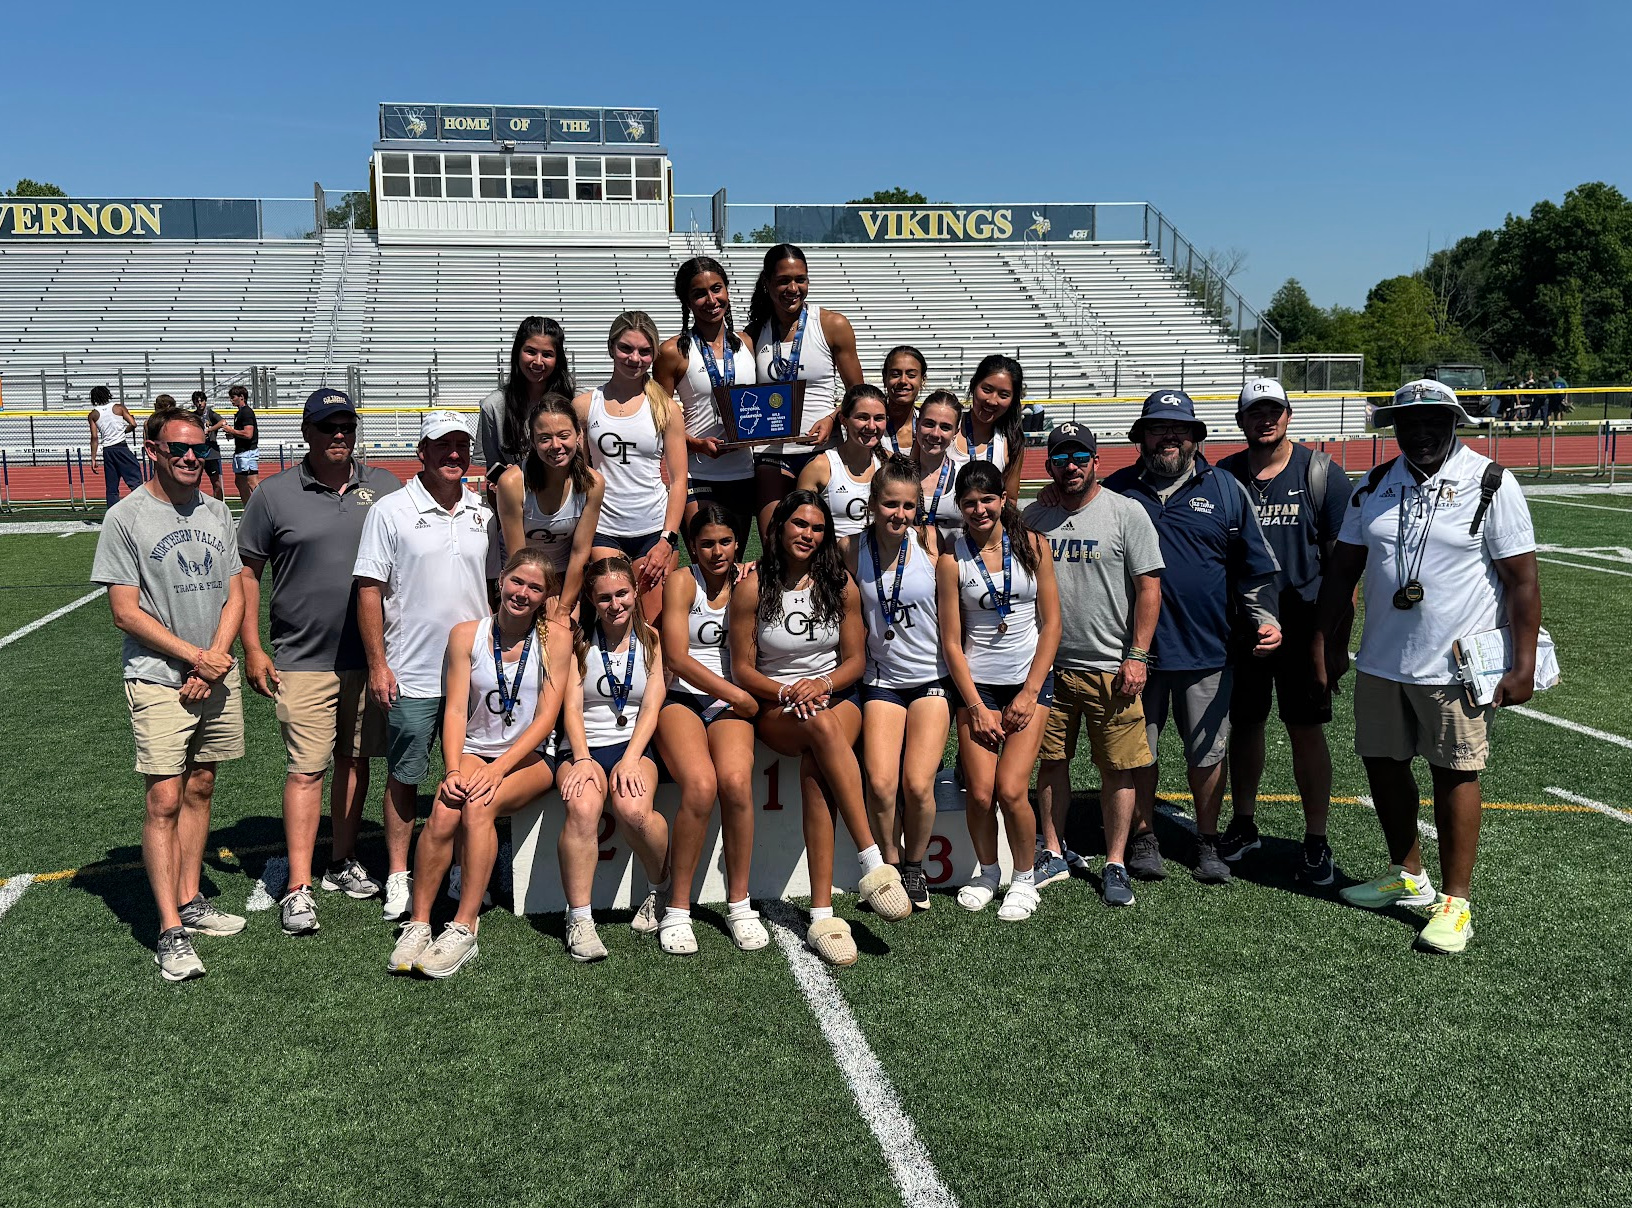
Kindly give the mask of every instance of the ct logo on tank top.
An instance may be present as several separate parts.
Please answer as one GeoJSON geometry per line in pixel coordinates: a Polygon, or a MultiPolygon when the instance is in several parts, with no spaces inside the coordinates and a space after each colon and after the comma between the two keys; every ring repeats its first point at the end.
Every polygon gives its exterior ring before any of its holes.
{"type": "Polygon", "coordinates": [[[917,602],[906,602],[899,604],[894,616],[894,624],[902,628],[909,629],[915,629],[915,613],[922,606],[917,602]]]}
{"type": "Polygon", "coordinates": [[[547,529],[533,529],[526,532],[528,543],[539,546],[548,546],[556,544],[560,539],[559,535],[547,529]]]}
{"type": "Polygon", "coordinates": [[[503,698],[498,689],[494,688],[489,690],[485,695],[484,702],[486,708],[490,714],[500,717],[504,716],[503,698]]]}
{"type": "Polygon", "coordinates": [[[717,620],[709,619],[700,623],[697,632],[699,641],[705,645],[714,646],[723,646],[726,629],[724,625],[717,620]]]}
{"type": "Polygon", "coordinates": [[[629,464],[628,453],[637,447],[636,442],[625,440],[613,432],[602,432],[597,439],[597,448],[604,458],[610,461],[614,460],[625,466],[629,464]]]}
{"type": "Polygon", "coordinates": [[[603,672],[596,682],[596,693],[609,702],[614,696],[614,684],[611,678],[603,672]]]}
{"type": "Polygon", "coordinates": [[[980,587],[981,589],[977,605],[978,609],[984,611],[995,611],[991,590],[982,587],[981,580],[974,574],[964,580],[964,586],[969,589],[980,587]]]}
{"type": "Polygon", "coordinates": [[[797,611],[785,613],[784,620],[784,627],[789,634],[798,637],[803,637],[808,642],[813,642],[817,640],[818,635],[812,623],[812,617],[809,613],[797,611]]]}
{"type": "Polygon", "coordinates": [[[868,499],[859,496],[848,500],[845,506],[845,517],[852,521],[863,521],[866,517],[868,499]]]}

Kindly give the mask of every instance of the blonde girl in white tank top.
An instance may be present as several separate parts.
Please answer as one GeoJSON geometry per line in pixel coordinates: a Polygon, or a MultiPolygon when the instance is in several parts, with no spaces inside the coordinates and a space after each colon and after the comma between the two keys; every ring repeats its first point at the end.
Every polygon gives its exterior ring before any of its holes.
{"type": "Polygon", "coordinates": [[[490,619],[459,623],[450,632],[446,656],[442,744],[447,768],[416,849],[412,908],[390,957],[389,969],[397,974],[418,971],[433,977],[449,977],[476,953],[478,915],[498,853],[495,821],[542,797],[555,784],[554,766],[544,750],[558,720],[570,662],[571,632],[545,615],[556,584],[552,565],[538,549],[521,549],[510,556],[499,577],[499,605],[490,619]],[[462,841],[460,899],[455,917],[432,942],[431,909],[451,863],[456,839],[462,841]],[[467,750],[467,734],[478,728],[508,735],[529,711],[532,717],[503,752],[484,756],[467,750]],[[491,715],[492,727],[471,727],[473,713],[491,715]],[[532,689],[532,699],[522,699],[523,690],[532,689]]]}
{"type": "Polygon", "coordinates": [[[881,458],[881,442],[887,426],[884,396],[878,388],[864,383],[848,388],[839,411],[844,438],[839,446],[812,460],[801,473],[797,484],[800,488],[823,494],[833,517],[836,538],[851,538],[865,527],[870,484],[881,458]]]}
{"type": "Polygon", "coordinates": [[[858,592],[833,542],[831,519],[822,496],[796,488],[775,506],[762,558],[733,591],[730,628],[733,679],[758,700],[757,735],[782,756],[808,756],[814,775],[800,777],[812,915],[806,941],[821,959],[835,965],[853,964],[858,954],[847,924],[832,915],[834,832],[831,808],[836,808],[858,849],[861,875],[858,891],[881,918],[899,920],[913,912],[897,871],[885,863],[871,834],[854,747],[862,726],[854,689],[865,668],[865,643],[858,592]],[[798,652],[802,643],[811,647],[807,656],[798,652]]]}
{"type": "Polygon", "coordinates": [[[661,606],[661,584],[677,564],[678,531],[687,491],[687,461],[683,413],[666,391],[652,381],[650,372],[660,343],[655,323],[642,311],[621,313],[611,324],[607,346],[613,365],[612,377],[602,386],[578,396],[573,403],[587,436],[590,462],[604,477],[602,513],[590,557],[625,556],[634,568],[644,617],[653,619],[661,606]]]}
{"type": "Polygon", "coordinates": [[[734,681],[729,656],[729,611],[739,551],[732,515],[717,503],[705,502],[696,509],[685,529],[692,572],[671,575],[665,587],[662,623],[665,669],[672,683],[658,723],[656,742],[681,795],[671,830],[670,861],[671,889],[659,929],[659,942],[666,953],[685,956],[698,950],[688,910],[715,800],[719,801],[727,886],[727,927],[740,950],[764,948],[770,938],[749,900],[749,877],[754,828],[753,773],[756,750],[753,720],[759,708],[753,696],[734,681]]]}
{"type": "Polygon", "coordinates": [[[551,617],[568,618],[577,602],[601,509],[605,480],[589,466],[583,429],[572,403],[563,395],[549,394],[534,405],[526,423],[532,445],[517,473],[503,475],[497,487],[498,512],[505,550],[535,547],[543,551],[557,573],[556,591],[551,604],[551,617]]]}

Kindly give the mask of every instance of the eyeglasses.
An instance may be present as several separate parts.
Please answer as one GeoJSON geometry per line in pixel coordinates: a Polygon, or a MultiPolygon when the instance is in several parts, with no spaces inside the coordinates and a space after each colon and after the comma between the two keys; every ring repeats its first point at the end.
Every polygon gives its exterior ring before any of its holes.
{"type": "Polygon", "coordinates": [[[1193,426],[1185,423],[1145,423],[1143,430],[1146,434],[1162,437],[1176,436],[1181,438],[1193,435],[1193,426]]]}
{"type": "Polygon", "coordinates": [[[176,460],[184,459],[190,452],[196,459],[203,460],[213,449],[213,445],[208,442],[195,443],[176,441],[165,441],[161,446],[170,458],[176,460]]]}
{"type": "Polygon", "coordinates": [[[1068,465],[1089,466],[1095,459],[1096,453],[1085,450],[1057,453],[1048,455],[1049,464],[1062,469],[1068,465]]]}
{"type": "Polygon", "coordinates": [[[355,436],[357,429],[357,424],[331,421],[323,421],[312,424],[313,428],[324,435],[331,436],[339,435],[346,436],[355,436]]]}

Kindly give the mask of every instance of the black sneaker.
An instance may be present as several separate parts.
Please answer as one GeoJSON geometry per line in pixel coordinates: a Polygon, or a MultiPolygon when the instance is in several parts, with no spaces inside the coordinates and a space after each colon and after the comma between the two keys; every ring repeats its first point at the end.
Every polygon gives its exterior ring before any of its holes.
{"type": "Polygon", "coordinates": [[[1232,872],[1220,856],[1218,843],[1216,837],[1198,837],[1196,862],[1193,872],[1195,879],[1203,884],[1225,884],[1233,880],[1232,872]]]}
{"type": "Polygon", "coordinates": [[[1127,869],[1121,865],[1107,863],[1103,871],[1101,896],[1105,905],[1113,907],[1132,906],[1135,901],[1127,869]]]}
{"type": "Polygon", "coordinates": [[[1218,854],[1227,862],[1234,864],[1249,852],[1261,848],[1261,838],[1253,817],[1233,817],[1217,844],[1218,854]]]}
{"type": "Polygon", "coordinates": [[[1322,887],[1331,885],[1335,879],[1332,852],[1324,838],[1312,842],[1307,839],[1303,846],[1295,876],[1298,883],[1313,886],[1322,887]]]}
{"type": "Polygon", "coordinates": [[[1126,845],[1125,869],[1132,877],[1147,881],[1165,880],[1167,874],[1157,839],[1153,831],[1132,837],[1126,845]]]}
{"type": "Polygon", "coordinates": [[[899,867],[903,888],[916,911],[926,911],[930,909],[931,902],[926,875],[921,863],[903,862],[899,867]]]}

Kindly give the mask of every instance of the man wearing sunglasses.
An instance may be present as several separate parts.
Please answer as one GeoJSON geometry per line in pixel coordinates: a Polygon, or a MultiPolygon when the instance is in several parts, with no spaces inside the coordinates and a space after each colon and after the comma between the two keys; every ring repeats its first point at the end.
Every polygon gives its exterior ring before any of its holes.
{"type": "Polygon", "coordinates": [[[237,536],[244,566],[245,612],[241,633],[249,686],[273,700],[289,758],[282,803],[290,877],[280,907],[282,928],[287,935],[309,935],[319,930],[313,891],[313,859],[321,813],[324,776],[333,766],[330,807],[333,841],[321,887],[360,900],[377,895],[381,888],[355,856],[355,846],[370,780],[370,759],[385,755],[385,713],[368,698],[367,662],[356,618],[356,585],[352,575],[365,518],[380,499],[400,489],[398,479],[385,468],[361,466],[355,458],[359,418],[347,394],[325,387],[306,399],[301,430],[309,451],[296,465],[268,478],[249,498],[237,536]],[[261,577],[269,561],[272,569],[271,626],[272,658],[262,648],[259,628],[261,577]]]}
{"type": "Polygon", "coordinates": [[[200,420],[190,413],[167,409],[150,415],[144,426],[145,448],[154,468],[154,478],[107,510],[99,537],[90,579],[107,587],[114,623],[123,633],[123,675],[135,742],[136,768],[145,778],[144,862],[161,927],[154,958],[164,979],[174,981],[203,977],[205,969],[192,944],[192,935],[225,936],[243,930],[245,918],[222,912],[203,896],[200,886],[217,764],[244,755],[244,727],[237,671],[231,650],[242,620],[244,604],[234,524],[225,505],[198,490],[209,445],[200,420]]]}
{"type": "Polygon", "coordinates": [[[1069,420],[1055,427],[1048,437],[1046,464],[1054,489],[1047,504],[1040,500],[1026,509],[1024,521],[1049,540],[1058,584],[1063,631],[1055,661],[1055,704],[1044,731],[1038,779],[1040,833],[1034,873],[1037,887],[1063,879],[1075,868],[1086,873],[1090,863],[1063,843],[1071,790],[1069,773],[1081,727],[1087,730],[1091,756],[1101,776],[1101,805],[1107,854],[1100,892],[1107,906],[1128,906],[1135,902],[1124,857],[1134,812],[1134,772],[1153,763],[1140,699],[1161,601],[1162,555],[1156,529],[1143,507],[1103,488],[1098,479],[1097,439],[1087,427],[1069,420]]]}
{"type": "MultiPolygon", "coordinates": [[[[1128,436],[1139,452],[1139,462],[1109,476],[1105,486],[1139,503],[1154,521],[1166,566],[1161,582],[1161,608],[1143,701],[1151,752],[1157,754],[1159,737],[1171,710],[1182,740],[1196,812],[1197,842],[1193,874],[1204,884],[1228,883],[1233,876],[1218,852],[1218,823],[1223,795],[1233,673],[1231,658],[1236,616],[1244,616],[1252,634],[1251,657],[1265,657],[1282,643],[1273,591],[1280,565],[1266,540],[1245,488],[1230,475],[1216,472],[1199,450],[1208,430],[1196,417],[1192,399],[1180,389],[1163,389],[1150,394],[1128,436]]],[[[1137,833],[1129,845],[1128,871],[1142,879],[1162,879],[1166,874],[1152,822],[1159,770],[1153,765],[1135,772],[1137,833]]]]}

